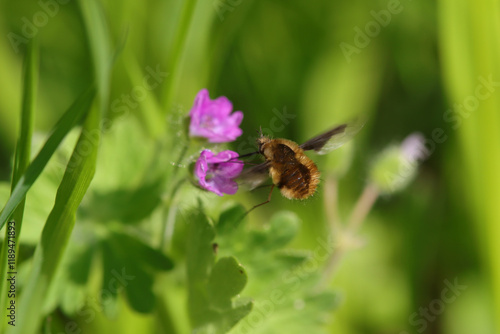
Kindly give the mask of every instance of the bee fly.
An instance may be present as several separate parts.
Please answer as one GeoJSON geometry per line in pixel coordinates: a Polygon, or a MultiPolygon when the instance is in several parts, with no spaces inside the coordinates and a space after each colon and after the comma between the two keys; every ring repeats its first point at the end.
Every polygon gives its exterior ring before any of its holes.
{"type": "Polygon", "coordinates": [[[290,140],[284,139],[273,139],[264,135],[260,132],[260,137],[257,139],[258,151],[247,154],[239,157],[244,157],[256,154],[260,154],[265,158],[264,162],[243,171],[239,178],[244,183],[249,184],[252,189],[256,187],[263,182],[270,176],[273,183],[267,200],[251,208],[247,213],[260,206],[269,203],[271,198],[272,192],[275,186],[279,188],[283,196],[289,199],[307,199],[315,193],[320,180],[320,173],[316,165],[304,152],[311,150],[321,155],[340,147],[353,137],[364,126],[364,121],[357,120],[351,123],[339,125],[330,130],[311,139],[300,145],[290,140]]]}

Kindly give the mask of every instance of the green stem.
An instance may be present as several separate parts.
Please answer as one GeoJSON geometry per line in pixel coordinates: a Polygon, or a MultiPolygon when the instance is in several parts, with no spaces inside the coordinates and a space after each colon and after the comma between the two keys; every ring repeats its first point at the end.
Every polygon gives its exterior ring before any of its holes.
{"type": "Polygon", "coordinates": [[[176,176],[178,172],[179,168],[187,153],[189,147],[189,143],[184,145],[175,164],[171,179],[175,179],[176,176]]]}
{"type": "Polygon", "coordinates": [[[347,231],[352,235],[356,234],[379,195],[378,189],[372,184],[368,184],[365,188],[362,194],[358,200],[349,220],[347,227],[347,231]]]}
{"type": "MultiPolygon", "coordinates": [[[[160,232],[161,237],[159,247],[159,251],[164,251],[167,245],[170,244],[171,237],[175,226],[175,219],[177,215],[177,208],[175,204],[175,198],[183,183],[187,181],[187,178],[182,178],[176,182],[176,183],[171,189],[167,197],[164,212],[164,219],[162,219],[161,234],[160,232]]],[[[174,318],[168,304],[170,302],[163,297],[159,302],[158,317],[164,331],[174,334],[178,332],[175,325],[174,318]]],[[[179,166],[183,160],[188,150],[189,145],[187,144],[183,146],[183,147],[175,164],[170,180],[174,180],[179,170],[179,166]]]]}
{"type": "Polygon", "coordinates": [[[164,217],[162,226],[161,231],[161,238],[160,242],[159,249],[163,251],[165,246],[169,243],[174,228],[175,220],[177,212],[177,208],[175,205],[175,197],[178,191],[182,185],[188,179],[184,178],[179,180],[176,184],[172,189],[168,196],[164,212],[164,217]]]}
{"type": "MultiPolygon", "coordinates": [[[[163,220],[161,221],[165,223],[163,223],[161,229],[161,236],[159,248],[162,251],[167,243],[167,237],[166,235],[168,230],[173,230],[173,225],[175,222],[176,211],[172,211],[175,196],[182,185],[187,179],[183,178],[177,181],[173,187],[171,187],[166,199],[166,201],[163,220]]],[[[189,142],[184,145],[181,151],[177,160],[176,160],[172,174],[169,180],[171,180],[170,184],[175,180],[180,166],[186,155],[189,147],[189,142]]]]}
{"type": "MultiPolygon", "coordinates": [[[[336,229],[337,233],[334,235],[336,244],[335,248],[326,265],[321,278],[317,286],[317,289],[322,289],[329,283],[336,272],[344,255],[352,246],[353,241],[362,224],[377,198],[379,194],[378,190],[374,185],[368,184],[359,198],[353,210],[347,225],[345,228],[342,228],[339,221],[334,221],[338,219],[337,213],[328,211],[332,209],[327,209],[327,216],[331,223],[332,229],[336,229]]],[[[330,202],[332,194],[336,194],[330,189],[331,194],[329,196],[325,196],[325,207],[328,208],[333,207],[336,211],[336,202],[330,202]]]]}

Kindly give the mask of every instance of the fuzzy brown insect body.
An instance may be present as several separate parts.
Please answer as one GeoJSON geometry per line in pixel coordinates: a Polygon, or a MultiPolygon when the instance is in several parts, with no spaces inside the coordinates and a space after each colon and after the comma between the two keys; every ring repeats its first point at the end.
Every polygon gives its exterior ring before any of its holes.
{"type": "Polygon", "coordinates": [[[259,151],[265,158],[269,166],[269,173],[273,182],[280,190],[282,195],[290,199],[306,199],[315,193],[320,179],[320,173],[316,165],[310,158],[305,155],[304,151],[299,145],[292,141],[284,139],[273,139],[263,136],[258,139],[259,151]]]}
{"type": "Polygon", "coordinates": [[[353,137],[364,126],[364,119],[360,118],[352,122],[339,125],[311,139],[300,145],[287,139],[271,139],[260,132],[260,136],[257,140],[258,151],[241,156],[240,158],[256,154],[260,154],[265,158],[265,162],[258,164],[243,171],[239,176],[239,180],[254,189],[261,184],[270,176],[273,183],[267,200],[251,208],[247,213],[258,207],[270,202],[273,189],[276,185],[285,197],[291,199],[307,199],[316,192],[320,179],[320,173],[316,165],[304,152],[313,151],[318,154],[325,154],[341,146],[353,137]]]}

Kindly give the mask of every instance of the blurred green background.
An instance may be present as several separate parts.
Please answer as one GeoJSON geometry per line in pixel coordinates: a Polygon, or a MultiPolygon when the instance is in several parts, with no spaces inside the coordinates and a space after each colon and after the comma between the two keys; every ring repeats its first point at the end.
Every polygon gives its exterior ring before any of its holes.
{"type": "MultiPolygon", "coordinates": [[[[22,67],[28,41],[35,37],[39,46],[39,81],[35,109],[35,154],[46,135],[76,97],[92,82],[99,48],[88,38],[89,30],[98,35],[105,28],[109,49],[117,53],[110,75],[109,95],[102,116],[112,120],[121,117],[123,109],[129,111],[126,124],[99,152],[93,198],[85,198],[74,229],[90,221],[118,215],[117,222],[146,219],[163,200],[159,197],[149,198],[147,186],[134,202],[141,212],[124,212],[119,200],[114,208],[100,202],[98,195],[110,189],[124,189],[144,182],[154,188],[155,177],[167,172],[176,154],[166,155],[160,149],[182,139],[182,123],[198,91],[206,86],[213,98],[224,94],[233,102],[234,109],[244,111],[243,134],[230,148],[242,153],[251,152],[259,125],[270,134],[300,142],[358,114],[368,114],[367,124],[348,146],[317,160],[325,182],[329,170],[348,154],[352,159],[339,184],[339,212],[342,219],[348,215],[363,188],[374,157],[388,145],[399,142],[412,132],[422,132],[432,155],[421,165],[417,178],[401,192],[379,198],[361,230],[364,246],[345,255],[331,285],[341,298],[328,324],[323,327],[324,333],[402,333],[491,334],[500,331],[500,211],[497,204],[500,198],[500,5],[497,1],[447,0],[306,1],[287,0],[134,1],[92,0],[92,10],[86,10],[85,1],[2,1],[0,5],[0,83],[0,180],[5,183],[0,204],[7,200],[22,100],[22,67]],[[467,286],[453,302],[436,304],[450,281],[467,286]],[[144,76],[155,71],[160,74],[157,87],[145,90],[144,76]],[[129,103],[122,96],[147,92],[129,103]],[[422,315],[421,308],[439,308],[438,312],[422,315]],[[141,157],[156,153],[160,158],[152,162],[141,157]]],[[[252,213],[247,224],[258,226],[280,208],[296,212],[302,223],[291,248],[312,250],[327,228],[323,202],[323,186],[315,197],[303,203],[292,202],[275,193],[271,203],[252,213]]],[[[28,201],[19,261],[29,263],[57,189],[46,179],[62,177],[56,173],[42,176],[28,201]]],[[[139,315],[123,305],[118,320],[108,322],[101,316],[84,332],[107,332],[111,327],[121,332],[162,332],[151,319],[161,307],[155,307],[152,315],[139,315]]],[[[215,214],[230,200],[242,201],[247,208],[266,199],[267,189],[228,198],[209,197],[209,213],[215,214]]],[[[172,315],[181,314],[185,299],[180,296],[172,315]]],[[[58,308],[51,314],[54,319],[67,319],[68,315],[58,308]]],[[[161,289],[168,292],[173,282],[167,278],[161,289]]],[[[192,199],[178,203],[180,209],[193,205],[192,199]]],[[[282,333],[278,327],[268,333],[282,333]]]]}

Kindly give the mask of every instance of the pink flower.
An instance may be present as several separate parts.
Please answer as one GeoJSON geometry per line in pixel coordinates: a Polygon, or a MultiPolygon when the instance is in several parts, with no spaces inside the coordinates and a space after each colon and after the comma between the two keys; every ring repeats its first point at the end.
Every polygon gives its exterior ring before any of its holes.
{"type": "Polygon", "coordinates": [[[423,135],[419,133],[412,133],[404,139],[401,145],[401,150],[404,157],[412,163],[418,160],[422,161],[428,157],[429,153],[425,145],[425,139],[423,135]]]}
{"type": "Polygon", "coordinates": [[[239,155],[235,152],[229,150],[223,151],[215,155],[209,150],[203,150],[195,165],[194,173],[201,187],[222,197],[224,193],[234,195],[238,189],[238,185],[233,179],[237,177],[241,172],[243,168],[243,163],[236,159],[239,155]]]}
{"type": "Polygon", "coordinates": [[[243,133],[239,126],[243,118],[243,114],[240,110],[231,114],[232,110],[232,103],[224,96],[219,97],[214,100],[211,100],[207,89],[202,89],[197,95],[195,99],[194,104],[189,114],[190,118],[189,134],[193,137],[202,137],[207,138],[210,143],[220,143],[233,141],[243,133]]]}

